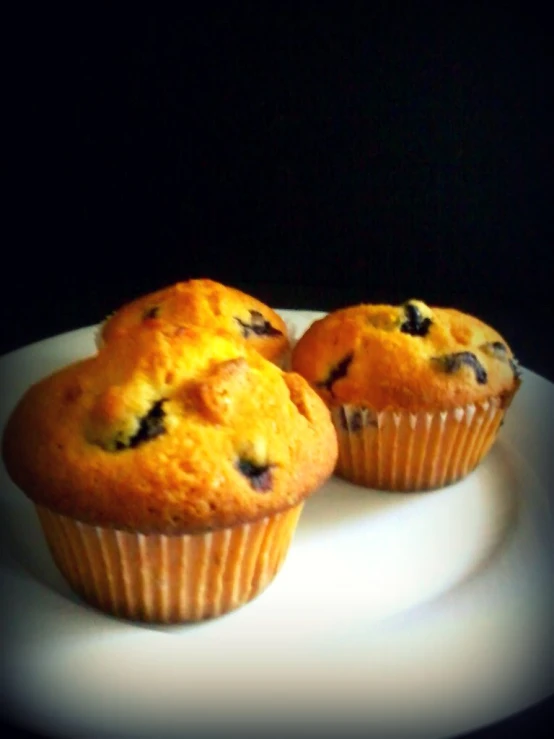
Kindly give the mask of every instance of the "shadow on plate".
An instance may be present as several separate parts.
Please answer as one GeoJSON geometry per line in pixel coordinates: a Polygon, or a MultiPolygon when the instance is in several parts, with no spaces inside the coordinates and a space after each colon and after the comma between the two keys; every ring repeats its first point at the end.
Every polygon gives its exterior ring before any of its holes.
{"type": "MultiPolygon", "coordinates": [[[[395,528],[403,515],[419,517],[434,514],[432,510],[442,510],[443,522],[448,514],[451,499],[454,509],[463,509],[464,497],[471,504],[478,490],[483,520],[494,528],[488,547],[483,550],[474,565],[456,585],[466,581],[491,562],[507,541],[517,516],[518,492],[524,492],[521,472],[509,447],[499,442],[480,466],[463,481],[443,489],[420,493],[395,493],[371,490],[354,485],[337,478],[331,478],[320,492],[316,493],[306,504],[288,558],[294,554],[294,548],[313,537],[329,537],[337,531],[348,531],[349,524],[367,526],[367,535],[372,536],[372,527],[376,526],[382,536],[381,520],[389,525],[390,538],[394,537],[396,530],[404,531],[402,522],[395,528]]],[[[149,630],[171,633],[178,629],[200,628],[210,623],[209,620],[195,624],[155,625],[129,621],[105,614],[89,605],[73,592],[54,564],[33,506],[13,485],[1,469],[0,484],[6,494],[8,485],[13,491],[13,502],[6,502],[7,495],[3,495],[0,504],[2,534],[0,548],[3,560],[11,561],[13,568],[22,570],[36,582],[58,596],[93,615],[103,615],[114,623],[149,630]]],[[[391,546],[398,546],[398,541],[391,541],[391,546]]]]}
{"type": "MultiPolygon", "coordinates": [[[[467,546],[475,549],[475,560],[455,586],[461,584],[492,563],[509,541],[515,530],[521,504],[521,496],[525,495],[527,482],[517,455],[507,442],[499,440],[481,464],[463,480],[440,489],[416,493],[401,493],[364,488],[335,477],[331,478],[320,491],[307,501],[295,537],[295,542],[302,544],[314,536],[327,536],[337,530],[356,531],[353,527],[367,521],[367,537],[378,536],[385,556],[389,543],[391,549],[399,547],[397,534],[403,535],[428,517],[438,525],[454,533],[468,527],[468,538],[474,541],[467,546]],[[464,512],[471,509],[472,513],[463,521],[464,512]],[[481,536],[474,526],[482,528],[481,536]]],[[[428,535],[434,536],[431,528],[428,535]]]]}
{"type": "Polygon", "coordinates": [[[297,537],[302,537],[321,534],[322,530],[338,526],[350,519],[385,516],[390,513],[397,513],[403,509],[415,506],[426,507],[441,501],[447,496],[454,499],[464,495],[471,495],[471,490],[477,487],[486,489],[480,496],[487,500],[487,504],[497,509],[506,508],[506,492],[513,499],[520,472],[514,460],[513,452],[506,442],[498,441],[483,462],[464,479],[441,488],[419,492],[399,492],[367,488],[351,483],[336,476],[332,477],[307,501],[299,523],[297,537]]]}
{"type": "Polygon", "coordinates": [[[61,598],[71,604],[70,609],[82,609],[92,618],[102,617],[105,625],[111,622],[115,628],[123,627],[171,633],[171,631],[180,628],[198,628],[208,621],[195,624],[179,624],[169,625],[144,623],[122,619],[95,608],[82,599],[72,590],[55,565],[45,539],[37,516],[32,505],[28,501],[19,499],[14,505],[7,505],[3,500],[0,505],[1,526],[0,549],[0,565],[12,570],[15,574],[22,572],[39,586],[47,589],[50,595],[61,598]]]}

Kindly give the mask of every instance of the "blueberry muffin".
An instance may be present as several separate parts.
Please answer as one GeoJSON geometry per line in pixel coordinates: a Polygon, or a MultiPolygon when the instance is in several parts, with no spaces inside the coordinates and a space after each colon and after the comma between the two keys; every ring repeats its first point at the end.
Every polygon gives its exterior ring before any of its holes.
{"type": "Polygon", "coordinates": [[[167,323],[174,325],[190,324],[208,328],[225,330],[257,351],[267,359],[281,366],[287,362],[290,347],[286,324],[276,312],[256,299],[236,289],[208,279],[196,279],[176,284],[138,298],[122,306],[102,324],[99,335],[99,344],[111,341],[114,337],[149,324],[160,325],[167,323]]]}
{"type": "Polygon", "coordinates": [[[337,457],[337,440],[327,407],[301,376],[285,372],[224,332],[212,333],[196,327],[173,327],[167,324],[162,328],[150,325],[109,341],[96,355],[68,366],[32,386],[18,403],[7,424],[3,439],[3,455],[8,474],[35,505],[54,560],[71,587],[87,602],[109,613],[132,619],[170,623],[214,617],[248,602],[269,584],[283,563],[305,499],[317,490],[332,473],[337,457]]]}
{"type": "Polygon", "coordinates": [[[338,310],[313,323],[297,343],[292,356],[292,368],[307,379],[331,410],[339,442],[338,474],[353,482],[372,488],[404,491],[437,488],[463,478],[482,460],[492,446],[507,409],[520,384],[520,371],[511,349],[495,330],[478,319],[454,309],[431,308],[416,299],[399,306],[379,305],[359,305],[338,310]]]}

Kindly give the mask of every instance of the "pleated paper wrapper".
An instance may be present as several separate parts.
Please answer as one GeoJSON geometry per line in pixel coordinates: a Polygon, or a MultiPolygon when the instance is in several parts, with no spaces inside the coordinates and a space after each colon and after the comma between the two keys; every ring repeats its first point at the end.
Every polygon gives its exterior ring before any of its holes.
{"type": "Polygon", "coordinates": [[[461,479],[476,467],[492,446],[505,413],[505,403],[499,398],[493,397],[483,402],[436,412],[376,411],[356,405],[340,405],[331,410],[339,444],[339,457],[335,473],[352,482],[370,488],[394,491],[418,491],[439,488],[461,479]]]}
{"type": "Polygon", "coordinates": [[[36,507],[47,542],[56,565],[72,589],[90,605],[118,617],[146,622],[171,623],[197,621],[222,615],[250,601],[268,586],[282,566],[289,548],[303,505],[297,506],[255,522],[203,533],[175,535],[133,533],[109,528],[92,526],[55,513],[43,507],[36,507]]]}

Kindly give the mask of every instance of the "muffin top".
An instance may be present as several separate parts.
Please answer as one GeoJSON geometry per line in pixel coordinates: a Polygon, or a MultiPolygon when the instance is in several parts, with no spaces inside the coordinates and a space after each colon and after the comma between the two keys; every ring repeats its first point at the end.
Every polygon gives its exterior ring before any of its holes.
{"type": "Polygon", "coordinates": [[[189,324],[214,329],[223,329],[242,340],[269,360],[280,363],[289,348],[286,324],[276,312],[256,299],[234,288],[206,279],[195,279],[184,282],[180,282],[155,292],[140,297],[122,306],[103,323],[100,334],[101,342],[107,343],[122,334],[146,325],[180,325],[189,324]]]}
{"type": "Polygon", "coordinates": [[[411,300],[400,306],[380,305],[357,305],[338,310],[313,323],[299,340],[292,353],[292,368],[307,379],[329,405],[354,404],[365,405],[376,410],[397,409],[409,411],[447,409],[487,400],[497,395],[506,405],[520,384],[520,372],[512,351],[500,334],[478,319],[451,308],[432,308],[417,300],[411,300]]]}
{"type": "Polygon", "coordinates": [[[332,472],[337,456],[336,438],[326,405],[298,374],[288,374],[224,332],[209,333],[197,327],[149,326],[109,342],[94,356],[65,367],[31,387],[17,405],[6,426],[3,441],[3,455],[8,474],[33,502],[89,524],[143,532],[177,533],[209,530],[252,521],[296,505],[321,485],[332,472]]]}

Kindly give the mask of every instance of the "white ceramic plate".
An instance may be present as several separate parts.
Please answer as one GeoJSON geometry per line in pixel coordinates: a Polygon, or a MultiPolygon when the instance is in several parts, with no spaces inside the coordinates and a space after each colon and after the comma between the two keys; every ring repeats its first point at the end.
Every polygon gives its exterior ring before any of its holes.
{"type": "MultiPolygon", "coordinates": [[[[548,456],[554,405],[554,385],[524,369],[524,381],[495,446],[483,464],[464,481],[437,492],[403,495],[367,490],[333,479],[308,501],[286,563],[272,585],[256,601],[220,619],[191,626],[151,627],[126,623],[93,611],[72,594],[52,563],[31,505],[0,468],[2,571],[4,666],[4,696],[14,719],[41,730],[82,737],[197,735],[202,728],[231,730],[271,722],[272,728],[300,725],[345,731],[360,726],[366,735],[416,737],[450,736],[502,719],[552,693],[553,558],[552,474],[548,456]]],[[[0,360],[2,391],[0,425],[29,384],[60,366],[94,352],[94,326],[49,339],[10,354],[0,360]]],[[[319,313],[283,310],[282,314],[298,337],[319,313]]]]}

